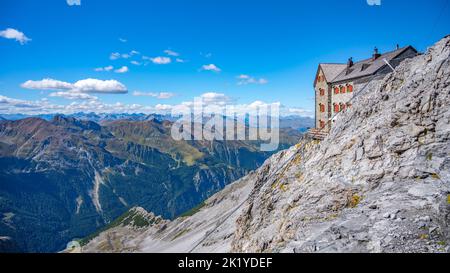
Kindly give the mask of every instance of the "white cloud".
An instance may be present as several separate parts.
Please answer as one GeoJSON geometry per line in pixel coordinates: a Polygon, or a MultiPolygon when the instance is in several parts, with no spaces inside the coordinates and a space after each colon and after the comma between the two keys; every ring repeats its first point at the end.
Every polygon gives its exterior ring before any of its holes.
{"type": "Polygon", "coordinates": [[[72,100],[78,99],[83,100],[96,100],[99,98],[85,93],[72,92],[70,91],[57,91],[59,92],[54,92],[49,94],[50,97],[59,97],[72,100]]]}
{"type": "Polygon", "coordinates": [[[101,80],[89,78],[89,79],[82,80],[78,81],[73,84],[73,90],[86,93],[111,93],[115,94],[120,93],[128,93],[127,88],[121,83],[115,80],[101,80]]]}
{"type": "Polygon", "coordinates": [[[105,66],[107,67],[103,67],[95,68],[95,71],[99,72],[103,71],[107,71],[108,72],[113,70],[115,68],[112,66],[105,66]]]}
{"type": "Polygon", "coordinates": [[[120,68],[115,70],[114,72],[117,73],[125,73],[129,71],[128,67],[127,66],[123,66],[120,68]]]}
{"type": "Polygon", "coordinates": [[[116,52],[112,53],[111,52],[110,59],[112,60],[116,60],[120,58],[121,56],[121,54],[116,52]]]}
{"type": "Polygon", "coordinates": [[[67,90],[72,92],[91,93],[110,93],[114,94],[119,93],[128,93],[127,88],[121,83],[115,80],[101,80],[89,78],[89,79],[80,80],[72,84],[72,83],[65,82],[52,79],[44,79],[40,81],[32,81],[30,80],[22,84],[21,83],[21,87],[27,89],[50,90],[57,90],[55,91],[67,90]]]}
{"type": "Polygon", "coordinates": [[[202,70],[208,71],[221,72],[221,69],[214,64],[210,64],[206,65],[203,65],[201,69],[202,70]]]}
{"type": "Polygon", "coordinates": [[[235,99],[232,98],[222,93],[210,92],[206,92],[208,93],[205,93],[200,96],[202,99],[203,103],[207,104],[208,106],[209,104],[222,105],[229,104],[235,102],[235,99]]]}
{"type": "Polygon", "coordinates": [[[144,56],[143,59],[145,59],[149,60],[155,64],[164,65],[162,64],[167,64],[171,63],[171,58],[167,57],[157,57],[151,58],[144,56]]]}
{"type": "Polygon", "coordinates": [[[212,53],[202,53],[201,51],[200,55],[206,58],[211,58],[212,57],[212,53]]]}
{"type": "Polygon", "coordinates": [[[178,57],[180,54],[176,52],[169,49],[168,49],[163,52],[170,56],[178,57]]]}
{"type": "MultiPolygon", "coordinates": [[[[176,110],[187,107],[192,108],[193,102],[184,102],[175,105],[163,104],[158,104],[154,106],[135,104],[125,104],[120,102],[109,104],[93,98],[92,99],[78,94],[74,95],[70,94],[64,94],[64,91],[52,96],[60,97],[64,97],[76,100],[68,105],[62,105],[50,103],[48,99],[43,99],[35,101],[29,101],[10,98],[0,95],[0,113],[9,114],[13,113],[32,114],[60,113],[65,114],[80,112],[111,113],[153,113],[170,114],[172,109],[176,110]]],[[[232,104],[238,114],[250,113],[260,107],[271,105],[273,104],[260,101],[255,101],[248,104],[234,104],[235,100],[223,94],[213,92],[209,92],[202,95],[204,106],[210,109],[225,109],[225,106],[232,104]]],[[[280,116],[297,115],[311,117],[315,116],[313,111],[293,107],[289,108],[277,102],[273,103],[280,106],[280,116]]],[[[208,109],[203,109],[207,112],[208,109]]]]}
{"type": "Polygon", "coordinates": [[[176,58],[176,62],[179,63],[184,63],[187,61],[185,60],[180,58],[176,58]]]}
{"type": "Polygon", "coordinates": [[[259,85],[267,84],[268,82],[268,80],[264,78],[255,78],[248,75],[242,74],[237,77],[238,81],[238,85],[256,84],[261,84],[259,85]]]}
{"type": "Polygon", "coordinates": [[[122,53],[122,54],[118,52],[114,52],[110,54],[110,59],[112,60],[116,60],[121,58],[126,59],[128,59],[135,55],[139,55],[141,53],[135,50],[133,50],[128,53],[122,53]]]}
{"type": "Polygon", "coordinates": [[[29,80],[22,84],[21,83],[21,87],[27,89],[48,90],[61,90],[70,89],[74,86],[70,83],[52,79],[48,78],[39,81],[35,81],[29,80]]]}
{"type": "Polygon", "coordinates": [[[81,0],[66,0],[66,1],[69,6],[73,6],[75,5],[80,6],[81,4],[81,0]]]}
{"type": "Polygon", "coordinates": [[[134,65],[140,66],[142,64],[140,62],[136,61],[131,61],[130,63],[134,65]]]}
{"type": "Polygon", "coordinates": [[[167,99],[171,98],[175,96],[176,95],[170,92],[162,92],[156,93],[152,92],[148,92],[134,91],[133,94],[133,96],[143,96],[152,97],[160,99],[167,99]]]}
{"type": "Polygon", "coordinates": [[[158,104],[155,106],[155,110],[165,112],[170,112],[173,107],[172,105],[162,104],[158,104]]]}
{"type": "Polygon", "coordinates": [[[127,39],[121,38],[119,38],[119,41],[123,43],[126,43],[127,41],[127,39]]]}
{"type": "Polygon", "coordinates": [[[8,28],[0,32],[0,37],[2,37],[8,39],[13,39],[17,41],[21,44],[23,45],[30,41],[31,41],[31,39],[27,37],[24,33],[12,28],[8,28]]]}

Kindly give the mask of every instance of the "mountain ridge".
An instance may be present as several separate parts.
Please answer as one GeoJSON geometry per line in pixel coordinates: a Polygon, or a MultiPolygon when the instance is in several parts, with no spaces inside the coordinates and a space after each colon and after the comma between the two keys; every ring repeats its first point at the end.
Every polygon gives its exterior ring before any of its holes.
{"type": "MultiPolygon", "coordinates": [[[[154,120],[140,121],[124,120],[102,125],[92,121],[57,115],[49,121],[35,117],[12,121],[0,121],[0,179],[2,183],[0,190],[0,212],[3,217],[0,223],[0,234],[15,241],[22,251],[43,252],[60,250],[72,238],[82,238],[105,226],[130,208],[140,206],[171,219],[194,207],[231,182],[243,176],[263,163],[270,153],[262,153],[252,147],[259,143],[241,142],[174,142],[170,135],[171,122],[154,120]]],[[[282,147],[290,146],[297,136],[285,134],[287,143],[282,143],[282,147]]]]}

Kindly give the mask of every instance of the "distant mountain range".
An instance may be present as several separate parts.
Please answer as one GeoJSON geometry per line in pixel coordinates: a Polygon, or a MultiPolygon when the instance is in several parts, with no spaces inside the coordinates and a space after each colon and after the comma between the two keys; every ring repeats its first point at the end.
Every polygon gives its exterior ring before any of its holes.
{"type": "MultiPolygon", "coordinates": [[[[87,113],[79,112],[81,113],[68,114],[70,115],[54,114],[28,115],[22,114],[0,114],[0,120],[6,119],[7,120],[18,120],[33,117],[40,118],[49,121],[53,119],[56,115],[76,118],[76,119],[92,121],[99,123],[118,120],[141,121],[149,120],[170,121],[175,121],[180,117],[167,114],[153,114],[135,113],[131,114],[125,113],[99,113],[101,114],[93,113],[87,113]]],[[[291,116],[285,116],[280,118],[280,128],[291,128],[296,130],[305,131],[309,128],[314,127],[314,118],[293,115],[291,116]]],[[[248,122],[247,118],[246,122],[248,122]]]]}
{"type": "MultiPolygon", "coordinates": [[[[167,116],[138,114],[102,115],[81,113],[70,116],[50,115],[18,119],[21,115],[6,115],[7,120],[0,121],[0,213],[2,217],[0,224],[0,236],[10,238],[9,242],[17,246],[21,251],[36,252],[58,251],[64,248],[66,243],[74,238],[82,238],[106,225],[132,207],[139,206],[167,219],[172,219],[191,209],[227,185],[260,166],[272,153],[259,151],[259,142],[241,141],[174,141],[169,133],[173,122],[167,116]]],[[[281,150],[296,143],[301,135],[299,129],[285,128],[280,131],[281,150]]]]}

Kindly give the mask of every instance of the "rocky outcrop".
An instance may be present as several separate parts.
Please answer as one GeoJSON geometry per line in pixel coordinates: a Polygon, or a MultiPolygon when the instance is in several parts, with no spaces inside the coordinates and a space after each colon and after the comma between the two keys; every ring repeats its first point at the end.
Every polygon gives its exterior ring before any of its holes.
{"type": "MultiPolygon", "coordinates": [[[[328,137],[321,142],[304,139],[297,145],[272,157],[260,168],[206,201],[205,206],[192,216],[176,219],[158,230],[140,232],[125,243],[133,246],[133,251],[154,252],[395,252],[449,252],[450,232],[450,37],[446,37],[422,55],[406,60],[382,80],[370,83],[367,89],[356,95],[352,108],[338,116],[328,137]]],[[[104,233],[116,232],[127,235],[127,230],[112,229],[104,233]]],[[[84,251],[101,251],[88,243],[84,251]]]]}

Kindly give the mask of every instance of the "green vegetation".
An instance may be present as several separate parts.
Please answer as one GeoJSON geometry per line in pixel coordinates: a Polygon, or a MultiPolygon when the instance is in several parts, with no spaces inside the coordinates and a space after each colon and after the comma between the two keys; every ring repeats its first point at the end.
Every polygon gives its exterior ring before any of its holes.
{"type": "Polygon", "coordinates": [[[82,246],[86,245],[90,241],[101,233],[109,229],[114,228],[118,226],[127,226],[131,225],[132,227],[141,228],[147,227],[158,223],[160,219],[156,220],[154,218],[150,219],[145,218],[139,212],[134,209],[131,209],[126,212],[107,225],[86,237],[80,240],[79,241],[80,245],[82,246]]]}
{"type": "Polygon", "coordinates": [[[191,216],[195,214],[199,211],[200,211],[200,209],[204,207],[206,204],[207,203],[203,202],[201,203],[195,207],[185,212],[178,217],[187,217],[191,216]]]}
{"type": "Polygon", "coordinates": [[[191,230],[189,229],[185,229],[176,234],[172,240],[173,241],[185,234],[191,230]]]}
{"type": "Polygon", "coordinates": [[[359,205],[360,201],[361,201],[361,197],[359,195],[355,194],[350,198],[348,205],[350,208],[354,208],[359,205]]]}

